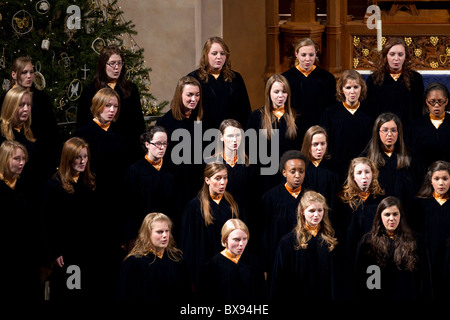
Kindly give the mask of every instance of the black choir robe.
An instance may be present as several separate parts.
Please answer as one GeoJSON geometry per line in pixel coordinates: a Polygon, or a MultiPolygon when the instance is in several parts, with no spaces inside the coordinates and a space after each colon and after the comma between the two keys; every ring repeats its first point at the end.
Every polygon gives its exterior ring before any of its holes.
{"type": "MultiPolygon", "coordinates": [[[[389,238],[388,257],[387,265],[381,266],[376,258],[376,254],[369,242],[370,233],[367,233],[361,240],[357,250],[355,276],[357,299],[363,301],[398,301],[428,299],[432,298],[431,286],[428,257],[421,241],[417,237],[416,242],[416,252],[418,259],[415,270],[410,271],[403,266],[399,269],[394,261],[394,256],[395,244],[393,239],[389,238]],[[375,266],[380,268],[379,280],[380,288],[369,288],[367,283],[372,283],[375,281],[368,281],[368,277],[375,276],[374,271],[368,271],[369,266],[375,266]]],[[[388,237],[385,233],[383,236],[388,237]]]]}
{"type": "Polygon", "coordinates": [[[104,253],[102,263],[98,262],[99,247],[105,253],[103,245],[111,240],[98,237],[98,231],[104,228],[104,223],[101,219],[97,205],[98,201],[94,192],[85,185],[82,173],[74,187],[74,193],[70,194],[64,190],[58,172],[46,184],[41,208],[48,251],[48,259],[49,263],[53,261],[60,256],[63,256],[64,264],[62,268],[55,266],[50,276],[52,300],[81,298],[86,299],[106,298],[105,289],[99,282],[116,281],[112,278],[105,279],[105,272],[99,271],[105,268],[104,253]],[[72,265],[80,266],[81,276],[81,289],[71,290],[67,288],[66,282],[71,273],[66,273],[67,268],[72,265]]]}
{"type": "MultiPolygon", "coordinates": [[[[38,90],[33,84],[30,90],[32,94],[31,123],[31,129],[36,140],[37,148],[42,151],[43,157],[40,164],[40,169],[45,176],[44,184],[54,173],[58,165],[62,146],[62,139],[51,100],[49,95],[44,90],[38,90]]],[[[0,98],[0,111],[4,100],[6,94],[0,98]]]]}
{"type": "MultiPolygon", "coordinates": [[[[141,134],[143,134],[146,128],[141,105],[139,92],[138,88],[135,84],[131,83],[131,94],[126,98],[122,89],[117,84],[114,89],[118,94],[120,98],[120,111],[116,123],[118,132],[123,135],[126,142],[127,153],[130,157],[129,165],[141,158],[145,153],[141,146],[140,139],[141,134]]],[[[92,120],[93,116],[90,110],[92,103],[92,99],[98,91],[93,82],[84,87],[78,102],[77,115],[77,127],[79,128],[83,126],[87,123],[92,120]]]]}
{"type": "Polygon", "coordinates": [[[333,74],[317,66],[307,77],[295,67],[294,67],[281,74],[288,80],[291,91],[291,105],[302,118],[305,130],[314,125],[318,125],[324,111],[329,107],[336,103],[336,80],[333,74]]]}
{"type": "MultiPolygon", "coordinates": [[[[213,224],[206,226],[200,207],[200,200],[196,197],[187,204],[182,216],[181,231],[181,236],[179,242],[179,246],[183,253],[189,271],[190,277],[193,282],[195,290],[198,290],[199,282],[200,272],[206,262],[210,260],[215,254],[223,249],[221,242],[221,229],[226,221],[233,218],[230,205],[223,196],[219,204],[209,198],[211,213],[214,219],[213,224]]],[[[240,220],[243,217],[239,216],[240,220]]]]}
{"type": "MultiPolygon", "coordinates": [[[[100,212],[107,218],[107,222],[110,229],[109,235],[114,241],[114,246],[120,246],[124,240],[124,236],[122,226],[123,220],[126,213],[126,200],[124,197],[124,178],[127,165],[131,160],[130,155],[127,151],[126,143],[126,139],[119,131],[116,123],[112,123],[107,131],[103,130],[98,124],[91,119],[88,123],[76,130],[75,136],[82,138],[88,142],[90,151],[90,163],[91,171],[96,175],[96,191],[100,198],[111,200],[103,202],[103,210],[100,212]]],[[[104,232],[108,232],[105,228],[104,232]]]]}
{"type": "Polygon", "coordinates": [[[220,253],[218,253],[206,263],[200,274],[201,279],[199,291],[200,297],[200,301],[214,303],[258,303],[266,301],[264,272],[260,258],[246,249],[239,259],[238,264],[232,261],[220,253]]]}
{"type": "Polygon", "coordinates": [[[164,163],[168,171],[173,174],[177,185],[184,186],[183,188],[178,188],[175,202],[177,206],[176,210],[181,213],[189,201],[196,196],[203,184],[203,149],[204,145],[202,140],[204,130],[203,125],[196,122],[197,114],[197,110],[193,111],[189,118],[178,120],[174,118],[171,109],[167,113],[157,120],[156,124],[165,128],[168,136],[168,146],[164,156],[164,163]],[[189,138],[186,149],[180,153],[179,149],[185,138],[184,136],[176,139],[173,133],[180,128],[189,138]],[[185,152],[191,152],[190,157],[186,157],[188,161],[178,164],[177,162],[181,156],[185,157],[185,152]],[[172,152],[174,148],[178,148],[174,151],[174,155],[172,152]]]}
{"type": "Polygon", "coordinates": [[[282,183],[265,193],[262,198],[261,205],[261,212],[263,212],[263,219],[264,224],[263,228],[264,232],[263,243],[265,259],[265,266],[267,273],[271,274],[273,264],[280,239],[294,229],[297,224],[297,207],[304,192],[303,187],[301,192],[296,198],[289,193],[286,188],[284,183],[282,183]]]}
{"type": "Polygon", "coordinates": [[[323,195],[326,199],[327,203],[331,210],[333,209],[337,197],[337,193],[341,190],[341,186],[339,183],[339,177],[332,163],[332,160],[322,159],[322,160],[317,167],[311,162],[309,162],[306,170],[305,177],[303,184],[302,184],[305,189],[313,190],[323,195]]]}
{"type": "Polygon", "coordinates": [[[417,199],[417,213],[418,217],[422,223],[423,229],[420,229],[423,233],[425,245],[429,253],[434,299],[443,299],[445,296],[445,289],[443,286],[447,275],[443,274],[445,262],[446,247],[450,236],[450,201],[448,200],[441,206],[433,197],[426,199],[417,199]]]}
{"type": "Polygon", "coordinates": [[[297,241],[294,230],[286,235],[280,240],[276,255],[273,271],[273,278],[271,284],[270,300],[277,306],[289,307],[291,311],[297,308],[300,301],[329,301],[339,299],[338,267],[336,257],[335,250],[330,252],[327,244],[322,240],[322,232],[319,230],[318,234],[310,239],[306,249],[296,250],[297,241]]]}
{"type": "Polygon", "coordinates": [[[408,90],[405,84],[403,73],[396,82],[387,71],[385,75],[384,81],[382,85],[376,85],[371,74],[366,80],[367,88],[367,101],[369,106],[369,110],[374,118],[383,113],[387,112],[391,112],[396,114],[400,117],[404,131],[407,132],[410,125],[413,120],[419,117],[422,113],[424,86],[421,74],[415,71],[412,71],[410,89],[408,90]]]}
{"type": "Polygon", "coordinates": [[[257,141],[246,141],[247,153],[252,164],[256,162],[259,177],[257,185],[258,186],[260,195],[286,180],[278,169],[280,165],[276,165],[277,172],[272,175],[265,175],[261,174],[261,168],[268,168],[278,163],[283,153],[289,150],[300,150],[302,145],[303,137],[302,133],[306,131],[304,127],[303,118],[297,115],[296,119],[297,131],[297,136],[293,139],[286,138],[287,124],[284,116],[279,119],[271,128],[279,130],[278,140],[271,137],[271,140],[267,140],[265,136],[259,134],[259,130],[262,129],[262,121],[261,117],[263,113],[263,108],[259,108],[251,113],[245,130],[252,129],[256,131],[257,141]],[[259,145],[265,141],[267,146],[265,152],[262,152],[259,145]],[[268,164],[262,163],[261,156],[265,157],[269,157],[270,161],[268,164]],[[272,144],[279,154],[271,154],[271,148],[272,144]],[[254,154],[255,144],[257,147],[257,154],[254,154]]]}
{"type": "Polygon", "coordinates": [[[202,106],[204,114],[202,119],[205,130],[209,128],[219,128],[221,122],[226,119],[234,119],[240,122],[243,128],[245,127],[248,117],[251,112],[251,106],[244,80],[239,72],[233,71],[235,75],[231,82],[226,82],[222,73],[216,78],[210,74],[207,82],[199,79],[198,70],[194,70],[187,75],[195,78],[200,82],[202,91],[202,106]]]}
{"type": "Polygon", "coordinates": [[[357,247],[362,237],[371,230],[378,205],[384,196],[379,196],[375,197],[371,194],[362,205],[360,205],[354,212],[348,204],[343,203],[342,200],[336,203],[336,209],[330,213],[330,218],[338,243],[339,241],[338,257],[340,265],[343,266],[343,271],[340,275],[340,281],[346,284],[343,288],[343,294],[346,299],[355,299],[355,289],[354,276],[357,247]]]}
{"type": "Polygon", "coordinates": [[[159,307],[166,304],[170,305],[174,303],[189,303],[192,299],[192,293],[191,286],[187,270],[184,261],[176,262],[169,258],[166,251],[161,258],[156,257],[152,252],[142,257],[131,256],[124,260],[121,267],[119,281],[119,292],[118,296],[119,300],[134,301],[144,301],[155,307],[159,307]]]}
{"type": "Polygon", "coordinates": [[[326,129],[328,136],[328,151],[336,165],[338,172],[341,186],[344,183],[351,160],[357,157],[366,147],[371,138],[373,123],[373,119],[367,111],[367,106],[363,100],[354,114],[350,113],[344,106],[342,102],[339,102],[329,108],[324,113],[320,125],[326,129]]]}
{"type": "Polygon", "coordinates": [[[438,160],[450,161],[450,115],[446,114],[443,122],[437,130],[430,120],[429,114],[425,114],[417,119],[412,123],[406,136],[405,141],[410,149],[419,156],[422,163],[423,169],[425,172],[431,164],[438,160]]]}
{"type": "Polygon", "coordinates": [[[43,251],[42,234],[43,231],[42,222],[39,215],[33,213],[30,209],[31,206],[39,207],[39,203],[28,203],[21,188],[21,183],[19,178],[14,189],[10,188],[4,181],[0,179],[0,204],[2,216],[2,226],[1,239],[4,246],[3,250],[4,261],[1,265],[1,271],[5,276],[2,282],[2,288],[8,293],[5,295],[6,301],[20,301],[35,302],[43,300],[40,284],[40,266],[48,265],[43,261],[45,252],[43,251]]]}
{"type": "Polygon", "coordinates": [[[166,170],[166,166],[164,161],[159,171],[144,157],[128,168],[125,174],[125,190],[128,194],[127,201],[129,207],[128,214],[126,218],[126,239],[127,241],[135,238],[145,216],[149,213],[156,212],[160,212],[170,217],[173,223],[172,231],[173,235],[179,234],[173,230],[180,228],[181,216],[176,210],[176,204],[174,203],[175,195],[175,180],[173,174],[166,170]]]}
{"type": "MultiPolygon", "coordinates": [[[[382,167],[378,168],[379,172],[378,180],[381,188],[385,190],[385,196],[396,196],[401,202],[407,215],[409,211],[410,204],[419,190],[418,188],[419,184],[418,179],[417,170],[419,170],[418,165],[412,157],[411,162],[411,166],[407,168],[397,169],[397,152],[394,151],[390,157],[384,152],[381,153],[386,164],[382,167]]],[[[367,156],[367,152],[363,152],[360,156],[367,156]]]]}

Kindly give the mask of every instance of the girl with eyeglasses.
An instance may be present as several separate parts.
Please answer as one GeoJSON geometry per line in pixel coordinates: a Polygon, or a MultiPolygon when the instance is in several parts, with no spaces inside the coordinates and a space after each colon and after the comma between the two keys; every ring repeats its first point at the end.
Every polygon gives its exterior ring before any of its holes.
{"type": "Polygon", "coordinates": [[[145,130],[145,125],[138,88],[135,84],[127,79],[127,69],[122,51],[117,47],[113,45],[109,45],[104,48],[100,54],[97,65],[93,81],[84,87],[78,102],[77,115],[77,127],[80,127],[92,120],[93,116],[90,109],[92,104],[92,100],[94,96],[100,89],[108,87],[116,91],[119,97],[121,108],[120,114],[117,118],[117,130],[125,137],[127,152],[131,159],[129,165],[143,156],[143,152],[140,143],[140,136],[145,130]]]}
{"type": "Polygon", "coordinates": [[[395,196],[404,204],[405,212],[409,212],[409,206],[414,198],[421,185],[423,177],[423,172],[417,158],[407,150],[403,136],[403,128],[399,117],[392,113],[384,113],[377,117],[372,132],[372,137],[367,146],[361,155],[369,158],[376,166],[379,172],[378,178],[380,185],[385,191],[385,196],[395,196]]]}
{"type": "Polygon", "coordinates": [[[450,161],[450,116],[448,112],[449,89],[444,85],[436,82],[428,85],[424,94],[424,114],[413,123],[410,129],[407,133],[407,146],[419,156],[425,171],[434,162],[438,160],[450,161]]]}
{"type": "Polygon", "coordinates": [[[168,137],[165,128],[157,125],[152,125],[141,136],[142,146],[147,154],[133,164],[126,170],[125,177],[125,190],[127,194],[128,212],[126,218],[126,241],[131,244],[137,235],[139,226],[146,214],[150,212],[164,212],[174,223],[172,230],[172,234],[177,234],[174,228],[179,229],[180,221],[180,215],[175,209],[175,195],[176,195],[174,175],[168,170],[164,156],[167,150],[168,142],[168,137]]]}

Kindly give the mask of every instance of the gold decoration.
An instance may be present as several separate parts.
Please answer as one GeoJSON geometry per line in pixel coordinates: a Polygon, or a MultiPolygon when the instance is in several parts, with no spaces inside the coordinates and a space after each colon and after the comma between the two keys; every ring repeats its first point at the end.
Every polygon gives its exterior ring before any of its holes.
{"type": "Polygon", "coordinates": [[[354,58],[353,61],[353,65],[355,69],[357,67],[359,63],[359,59],[358,58],[354,58]]]}
{"type": "Polygon", "coordinates": [[[418,48],[419,49],[415,49],[414,52],[414,53],[416,57],[420,57],[422,53],[422,49],[418,48]]]}
{"type": "Polygon", "coordinates": [[[436,46],[439,40],[439,38],[435,36],[431,36],[430,39],[431,44],[434,46],[436,46]]]}
{"type": "Polygon", "coordinates": [[[353,40],[353,44],[356,48],[360,43],[360,38],[355,36],[354,36],[353,40]]]}
{"type": "Polygon", "coordinates": [[[410,37],[405,37],[404,39],[407,46],[409,46],[412,42],[412,38],[410,37]]]}
{"type": "Polygon", "coordinates": [[[382,45],[385,45],[386,41],[387,41],[386,37],[382,37],[382,45]]]}
{"type": "Polygon", "coordinates": [[[370,51],[368,50],[370,49],[362,49],[362,53],[366,58],[368,56],[370,51]]]}
{"type": "Polygon", "coordinates": [[[437,62],[431,62],[430,65],[433,69],[435,69],[439,67],[439,63],[437,62]]]}

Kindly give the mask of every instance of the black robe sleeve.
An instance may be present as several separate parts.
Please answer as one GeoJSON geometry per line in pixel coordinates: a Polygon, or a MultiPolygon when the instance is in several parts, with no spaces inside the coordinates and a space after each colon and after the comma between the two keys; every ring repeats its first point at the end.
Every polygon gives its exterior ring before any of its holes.
{"type": "Polygon", "coordinates": [[[240,122],[243,127],[245,126],[249,115],[251,112],[251,106],[244,80],[240,73],[233,71],[235,75],[231,82],[225,80],[222,74],[216,79],[211,75],[209,75],[208,81],[201,80],[196,69],[187,75],[197,78],[202,87],[202,105],[204,113],[203,120],[205,129],[212,128],[219,128],[221,122],[226,119],[234,119],[240,122]]]}
{"type": "Polygon", "coordinates": [[[200,288],[199,292],[201,301],[213,303],[259,303],[265,301],[265,288],[264,271],[258,257],[250,253],[246,249],[239,260],[237,264],[225,257],[221,253],[217,253],[212,259],[207,262],[202,270],[201,275],[200,288]]]}
{"type": "Polygon", "coordinates": [[[306,78],[295,66],[282,74],[288,80],[291,91],[291,104],[292,106],[302,118],[302,120],[306,129],[313,125],[318,125],[324,111],[329,107],[336,103],[336,79],[331,73],[317,66],[306,78]]]}
{"type": "Polygon", "coordinates": [[[158,258],[151,253],[142,257],[131,256],[124,260],[121,267],[119,279],[119,300],[134,301],[144,301],[153,306],[158,307],[162,304],[168,303],[168,298],[170,301],[170,305],[182,303],[188,303],[192,301],[192,293],[188,274],[185,265],[183,261],[178,262],[171,260],[165,252],[162,258],[158,258]]]}

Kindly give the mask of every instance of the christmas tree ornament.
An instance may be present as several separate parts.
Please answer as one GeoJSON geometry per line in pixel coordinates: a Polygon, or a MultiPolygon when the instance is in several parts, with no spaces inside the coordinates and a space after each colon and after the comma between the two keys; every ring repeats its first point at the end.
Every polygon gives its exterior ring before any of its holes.
{"type": "Polygon", "coordinates": [[[44,77],[42,73],[40,72],[41,68],[41,64],[40,61],[37,61],[34,66],[35,70],[34,76],[35,75],[33,82],[34,86],[39,90],[44,90],[46,86],[46,82],[44,77]]]}
{"type": "Polygon", "coordinates": [[[77,79],[74,79],[69,85],[67,89],[67,96],[70,101],[74,101],[78,99],[80,97],[82,90],[82,84],[81,80],[77,79]]]}
{"type": "Polygon", "coordinates": [[[48,12],[50,8],[50,3],[46,0],[41,0],[37,2],[35,6],[36,12],[40,14],[44,14],[48,13],[48,12]]]}
{"type": "Polygon", "coordinates": [[[95,53],[96,52],[99,56],[100,54],[100,53],[106,45],[106,41],[101,38],[96,38],[92,43],[91,47],[95,53]]]}
{"type": "Polygon", "coordinates": [[[23,35],[31,31],[33,27],[33,21],[32,17],[28,11],[24,10],[19,10],[21,11],[16,12],[13,17],[12,20],[12,27],[17,34],[23,35]]]}
{"type": "Polygon", "coordinates": [[[2,84],[2,88],[5,92],[9,90],[10,86],[10,80],[6,79],[4,79],[2,84]]]}
{"type": "Polygon", "coordinates": [[[50,46],[50,40],[48,39],[44,39],[41,44],[41,48],[44,50],[49,50],[50,46]]]}

